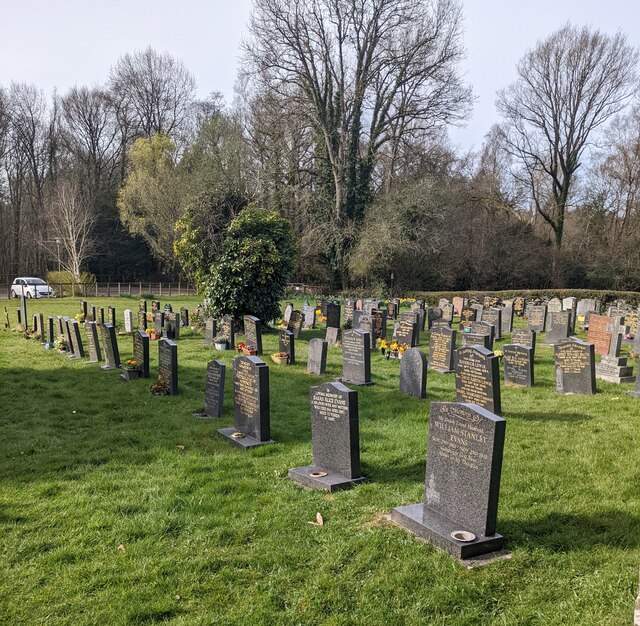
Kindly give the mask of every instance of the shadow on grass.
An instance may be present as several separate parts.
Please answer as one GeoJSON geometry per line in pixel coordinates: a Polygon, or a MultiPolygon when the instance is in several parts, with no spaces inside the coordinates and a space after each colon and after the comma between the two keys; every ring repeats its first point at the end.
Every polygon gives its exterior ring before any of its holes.
{"type": "Polygon", "coordinates": [[[414,485],[417,483],[423,483],[425,476],[425,466],[426,460],[418,460],[412,463],[394,463],[387,465],[380,465],[371,462],[370,456],[362,460],[362,472],[371,482],[384,483],[401,483],[414,485]]]}
{"type": "Polygon", "coordinates": [[[510,410],[507,413],[507,417],[510,418],[520,419],[524,421],[546,421],[569,422],[575,422],[573,423],[584,422],[593,419],[591,415],[572,413],[550,412],[539,412],[529,410],[525,412],[521,412],[510,410]]]}
{"type": "Polygon", "coordinates": [[[521,548],[530,549],[543,549],[553,552],[581,551],[596,546],[605,546],[623,549],[634,549],[640,545],[640,518],[623,511],[609,510],[586,515],[553,513],[539,519],[525,520],[498,520],[498,531],[506,537],[509,549],[521,548]]]}

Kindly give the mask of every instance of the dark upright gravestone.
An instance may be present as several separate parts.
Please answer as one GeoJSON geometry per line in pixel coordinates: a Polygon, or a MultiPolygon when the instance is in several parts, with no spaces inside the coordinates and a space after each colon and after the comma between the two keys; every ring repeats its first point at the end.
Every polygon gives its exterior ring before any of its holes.
{"type": "Polygon", "coordinates": [[[546,305],[533,305],[529,308],[528,329],[538,332],[544,332],[546,327],[547,309],[546,305]]]}
{"type": "Polygon", "coordinates": [[[27,305],[27,300],[25,294],[21,295],[21,303],[18,316],[22,318],[17,321],[19,326],[21,322],[24,326],[24,329],[28,329],[27,305]]]}
{"type": "Polygon", "coordinates": [[[386,339],[387,335],[387,311],[383,309],[373,309],[371,315],[374,344],[379,339],[386,339]]]}
{"type": "Polygon", "coordinates": [[[513,308],[514,312],[518,317],[522,317],[525,315],[526,305],[526,299],[522,297],[516,297],[513,301],[513,308]]]}
{"type": "Polygon", "coordinates": [[[203,411],[193,415],[203,418],[218,418],[222,416],[223,410],[226,369],[225,364],[216,360],[212,360],[207,365],[205,388],[205,405],[203,411]]]}
{"type": "Polygon", "coordinates": [[[456,390],[457,394],[456,401],[461,402],[471,402],[499,415],[501,411],[501,401],[498,357],[482,346],[469,346],[459,348],[456,352],[456,390]]]}
{"type": "Polygon", "coordinates": [[[16,310],[17,318],[17,327],[18,329],[22,329],[24,328],[21,308],[17,308],[16,310]]]}
{"type": "Polygon", "coordinates": [[[160,339],[158,343],[158,379],[163,382],[167,389],[169,395],[173,396],[178,394],[178,368],[177,345],[172,341],[168,339],[160,339]]]}
{"type": "Polygon", "coordinates": [[[137,320],[138,324],[138,330],[142,331],[146,331],[147,327],[147,314],[145,310],[139,309],[138,312],[138,316],[137,320]]]}
{"type": "Polygon", "coordinates": [[[234,359],[233,366],[234,416],[234,427],[220,429],[218,432],[237,446],[244,449],[274,442],[270,438],[269,368],[263,361],[256,356],[241,356],[234,359]]]}
{"type": "Polygon", "coordinates": [[[325,373],[327,356],[327,342],[315,337],[309,342],[308,349],[308,354],[307,371],[312,374],[320,375],[325,373]]]}
{"type": "Polygon", "coordinates": [[[47,342],[51,348],[53,344],[56,338],[55,334],[54,321],[53,317],[48,317],[46,327],[46,336],[47,342]]]}
{"type": "Polygon", "coordinates": [[[63,337],[65,334],[65,321],[63,317],[61,316],[56,316],[55,324],[56,332],[58,336],[62,335],[63,337]]]}
{"type": "Polygon", "coordinates": [[[44,344],[47,343],[47,339],[45,329],[44,320],[44,316],[42,313],[38,313],[38,331],[40,335],[40,343],[44,344]]]}
{"type": "Polygon", "coordinates": [[[220,323],[219,336],[222,336],[227,342],[228,348],[234,349],[235,345],[235,339],[234,318],[230,315],[225,315],[221,318],[220,323]]]}
{"type": "Polygon", "coordinates": [[[168,311],[165,311],[164,316],[164,327],[162,332],[162,336],[166,338],[174,340],[179,339],[180,329],[180,322],[179,315],[176,313],[168,311]]]}
{"type": "Polygon", "coordinates": [[[153,313],[154,327],[157,334],[162,334],[164,327],[164,319],[165,315],[163,311],[158,310],[153,313]]]}
{"type": "Polygon", "coordinates": [[[578,339],[570,339],[554,346],[554,354],[556,373],[556,387],[558,392],[587,395],[595,394],[595,354],[593,344],[587,343],[578,339]]]}
{"type": "Polygon", "coordinates": [[[154,300],[152,300],[151,305],[151,312],[154,313],[160,310],[160,301],[154,300]]]}
{"type": "Polygon", "coordinates": [[[476,321],[477,316],[477,312],[474,308],[466,307],[462,309],[460,315],[460,319],[459,330],[462,332],[471,325],[472,322],[476,321]]]}
{"type": "Polygon", "coordinates": [[[505,384],[523,387],[531,387],[534,383],[534,349],[526,346],[514,344],[508,344],[503,347],[503,360],[505,384]]]}
{"type": "Polygon", "coordinates": [[[353,300],[347,299],[344,304],[344,319],[345,323],[353,323],[354,304],[353,300]]]}
{"type": "MultiPolygon", "coordinates": [[[[213,318],[207,318],[205,321],[205,329],[204,342],[205,346],[210,347],[213,345],[214,341],[213,341],[216,336],[216,320],[213,318]]],[[[231,347],[233,350],[233,346],[228,346],[231,347]]]]}
{"type": "Polygon", "coordinates": [[[461,335],[462,340],[461,344],[463,347],[467,346],[478,345],[482,346],[488,350],[492,349],[491,341],[491,337],[490,333],[480,332],[464,332],[461,335]]]}
{"type": "Polygon", "coordinates": [[[514,310],[513,305],[509,305],[502,308],[502,333],[511,333],[513,329],[513,324],[514,310]]]}
{"type": "Polygon", "coordinates": [[[514,329],[511,334],[511,343],[529,347],[533,348],[534,353],[535,352],[536,336],[536,331],[528,329],[514,329]]]}
{"type": "Polygon", "coordinates": [[[363,480],[360,469],[359,430],[357,392],[349,389],[339,382],[329,382],[311,388],[312,465],[290,469],[288,473],[290,479],[304,486],[331,492],[336,490],[349,488],[363,480]]]}
{"type": "Polygon", "coordinates": [[[95,305],[88,305],[87,315],[84,317],[85,321],[98,321],[97,314],[97,310],[95,305]]]}
{"type": "Polygon", "coordinates": [[[445,327],[447,328],[451,328],[451,321],[440,318],[442,319],[434,320],[431,327],[432,330],[445,327]]]}
{"type": "Polygon", "coordinates": [[[107,311],[107,321],[115,327],[117,327],[116,313],[116,309],[112,306],[108,306],[107,311]]]}
{"type": "Polygon", "coordinates": [[[103,324],[99,326],[105,361],[105,365],[101,366],[101,369],[106,370],[111,370],[120,367],[120,358],[118,345],[114,327],[109,324],[103,324]]]}
{"type": "Polygon", "coordinates": [[[426,398],[427,364],[427,360],[423,351],[418,348],[410,348],[404,352],[400,365],[400,392],[418,398],[422,399],[426,398]]]}
{"type": "Polygon", "coordinates": [[[180,325],[183,326],[189,326],[189,311],[187,307],[181,307],[180,310],[180,325]]]}
{"type": "Polygon", "coordinates": [[[137,331],[133,333],[133,359],[137,362],[140,369],[140,376],[144,378],[149,378],[150,372],[149,340],[148,335],[142,331],[137,331]]]}
{"type": "Polygon", "coordinates": [[[84,351],[80,329],[79,325],[76,319],[69,320],[73,342],[73,352],[70,358],[82,358],[85,356],[84,351]]]}
{"type": "Polygon", "coordinates": [[[80,313],[83,319],[87,319],[88,311],[88,305],[87,301],[83,299],[83,300],[80,301],[80,313]]]}
{"type": "Polygon", "coordinates": [[[32,324],[33,332],[37,334],[38,332],[39,334],[38,322],[39,322],[37,314],[33,314],[32,319],[32,324]]]}
{"type": "Polygon", "coordinates": [[[261,355],[263,351],[262,348],[262,337],[261,324],[259,318],[249,315],[244,315],[244,334],[247,342],[255,348],[257,352],[257,355],[261,355]]]}
{"type": "Polygon", "coordinates": [[[571,311],[562,311],[560,312],[552,312],[548,315],[549,321],[545,341],[546,345],[555,345],[567,339],[571,333],[571,311]]]}
{"type": "Polygon", "coordinates": [[[342,345],[342,353],[343,369],[342,382],[345,382],[357,385],[367,385],[372,384],[371,377],[370,352],[370,337],[368,333],[357,329],[345,331],[343,334],[342,345]]]}
{"type": "Polygon", "coordinates": [[[493,344],[495,337],[496,329],[494,325],[487,322],[482,321],[478,322],[472,322],[470,326],[465,329],[466,332],[462,334],[463,339],[467,332],[474,334],[482,335],[486,335],[490,338],[486,346],[489,349],[493,349],[493,344]]]}
{"type": "Polygon", "coordinates": [[[295,365],[295,339],[292,332],[287,330],[282,330],[279,335],[279,352],[283,352],[287,353],[288,357],[288,365],[295,365]]]}
{"type": "Polygon", "coordinates": [[[393,510],[392,519],[407,529],[460,559],[465,559],[500,550],[503,546],[503,537],[496,533],[499,493],[506,420],[474,404],[435,402],[431,404],[427,450],[424,502],[418,504],[400,507],[393,510]]]}
{"type": "Polygon", "coordinates": [[[295,338],[298,339],[302,328],[303,321],[303,317],[302,313],[298,310],[293,310],[288,324],[287,329],[292,332],[295,338]]]}
{"type": "Polygon", "coordinates": [[[166,303],[163,308],[165,313],[172,313],[173,311],[172,306],[170,303],[166,303]]]}
{"type": "Polygon", "coordinates": [[[139,302],[139,309],[140,311],[144,311],[145,315],[147,312],[147,301],[144,299],[140,299],[139,302]]]}
{"type": "Polygon", "coordinates": [[[419,329],[418,322],[405,319],[400,319],[394,323],[394,333],[393,338],[400,344],[405,344],[410,347],[414,347],[418,345],[419,329]]]}
{"type": "Polygon", "coordinates": [[[85,322],[84,326],[87,339],[87,344],[89,356],[89,363],[97,363],[102,361],[102,357],[99,343],[97,323],[92,321],[85,322]]]}
{"type": "Polygon", "coordinates": [[[104,309],[103,307],[98,307],[98,318],[97,320],[99,324],[104,324],[105,322],[104,309]]]}
{"type": "Polygon", "coordinates": [[[334,302],[328,302],[326,306],[327,315],[326,313],[327,323],[326,321],[327,328],[340,328],[341,314],[341,306],[334,302]]]}
{"type": "Polygon", "coordinates": [[[429,368],[442,373],[450,373],[454,371],[454,354],[456,342],[457,331],[447,328],[436,328],[431,331],[429,355],[429,368]]]}
{"type": "Polygon", "coordinates": [[[484,309],[481,321],[491,324],[495,327],[494,341],[500,341],[502,338],[502,317],[503,309],[498,309],[491,308],[487,309],[484,309]]]}
{"type": "Polygon", "coordinates": [[[73,342],[71,321],[69,317],[65,317],[63,324],[65,338],[67,345],[67,356],[70,358],[77,358],[75,355],[73,342]]]}

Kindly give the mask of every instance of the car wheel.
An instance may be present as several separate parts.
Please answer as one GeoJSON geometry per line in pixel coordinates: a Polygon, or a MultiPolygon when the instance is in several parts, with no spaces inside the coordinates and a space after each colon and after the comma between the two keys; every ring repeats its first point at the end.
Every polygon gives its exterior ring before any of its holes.
{"type": "Polygon", "coordinates": [[[32,297],[31,292],[27,291],[26,296],[29,299],[33,298],[32,297]]]}
{"type": "Polygon", "coordinates": [[[11,292],[11,298],[16,298],[18,297],[15,291],[15,290],[12,289],[11,292]]]}

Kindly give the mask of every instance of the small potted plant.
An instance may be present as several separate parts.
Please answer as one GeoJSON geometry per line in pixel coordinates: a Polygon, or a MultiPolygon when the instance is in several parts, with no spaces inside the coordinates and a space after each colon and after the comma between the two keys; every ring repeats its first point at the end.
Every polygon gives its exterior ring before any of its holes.
{"type": "Polygon", "coordinates": [[[257,355],[257,349],[253,345],[243,342],[239,342],[235,347],[237,351],[247,356],[257,355]]]}
{"type": "Polygon", "coordinates": [[[156,340],[160,338],[159,334],[156,332],[155,328],[151,327],[150,327],[146,329],[147,336],[148,335],[150,340],[156,340]]]}
{"type": "Polygon", "coordinates": [[[122,372],[120,375],[121,379],[126,382],[139,378],[141,374],[140,365],[138,361],[134,359],[129,359],[121,365],[122,372]]]}
{"type": "Polygon", "coordinates": [[[377,341],[378,346],[380,349],[382,355],[384,356],[389,346],[389,343],[385,340],[381,338],[378,338],[377,341]]]}
{"type": "Polygon", "coordinates": [[[272,361],[278,365],[288,365],[289,359],[289,354],[286,352],[278,352],[271,354],[272,361]]]}
{"type": "Polygon", "coordinates": [[[150,390],[153,395],[158,396],[169,395],[169,387],[168,382],[165,377],[161,374],[159,374],[156,383],[150,386],[150,390]]]}
{"type": "Polygon", "coordinates": [[[227,338],[224,336],[216,336],[213,340],[214,345],[216,350],[223,351],[227,350],[227,338]]]}

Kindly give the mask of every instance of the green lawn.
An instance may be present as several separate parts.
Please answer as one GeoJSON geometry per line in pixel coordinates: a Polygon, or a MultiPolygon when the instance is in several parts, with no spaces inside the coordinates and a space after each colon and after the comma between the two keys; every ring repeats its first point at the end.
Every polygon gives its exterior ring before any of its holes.
{"type": "MultiPolygon", "coordinates": [[[[297,367],[271,366],[271,432],[276,444],[242,452],[219,437],[216,429],[233,424],[229,367],[224,418],[204,421],[191,416],[203,406],[206,361],[218,357],[230,366],[234,352],[219,353],[204,347],[202,336],[186,330],[178,342],[180,396],[152,397],[146,380],[121,384],[117,372],[102,372],[98,366],[70,360],[12,332],[0,332],[0,538],[1,546],[0,624],[360,624],[525,625],[542,624],[619,625],[631,623],[640,556],[640,436],[640,404],[615,385],[598,382],[598,394],[589,398],[556,394],[551,349],[538,345],[534,389],[503,388],[502,405],[507,424],[498,524],[513,558],[471,570],[384,520],[393,507],[422,500],[429,401],[455,400],[454,377],[429,372],[427,402],[398,394],[399,363],[372,356],[373,387],[358,388],[362,468],[368,481],[352,490],[331,495],[299,488],[287,478],[287,469],[311,463],[309,387],[341,375],[340,348],[330,348],[326,377],[312,377],[305,372],[307,341],[325,331],[304,331],[296,346],[297,367]],[[321,511],[325,526],[310,525],[321,511]]],[[[79,311],[79,299],[29,302],[29,313],[70,314],[79,311]]],[[[115,298],[93,301],[116,306],[120,324],[124,308],[137,309],[137,299],[115,298]]],[[[121,358],[132,354],[132,339],[119,337],[121,358]]],[[[276,333],[265,335],[265,353],[277,350],[276,333]]],[[[171,298],[174,309],[197,302],[196,298],[171,298]]],[[[151,342],[152,374],[157,368],[157,345],[151,342]]],[[[8,306],[14,324],[16,300],[0,302],[8,306]]]]}

